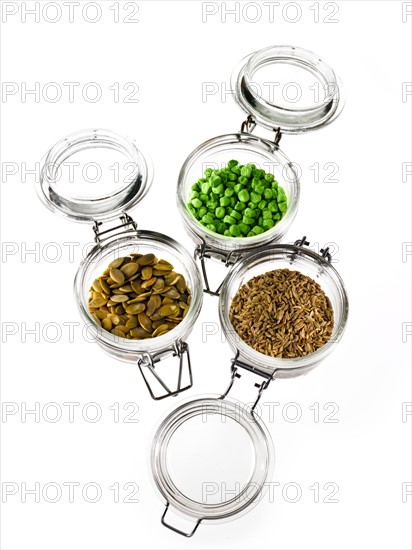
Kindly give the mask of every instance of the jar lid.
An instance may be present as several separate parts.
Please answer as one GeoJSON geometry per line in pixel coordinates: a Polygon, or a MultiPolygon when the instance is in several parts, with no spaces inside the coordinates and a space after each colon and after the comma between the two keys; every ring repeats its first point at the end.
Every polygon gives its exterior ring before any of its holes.
{"type": "Polygon", "coordinates": [[[54,212],[79,222],[89,222],[108,220],[118,217],[122,213],[136,205],[146,194],[150,186],[152,178],[151,164],[138,148],[133,140],[105,129],[87,129],[69,135],[56,143],[49,151],[43,159],[37,191],[40,198],[45,205],[54,212]]]}
{"type": "MultiPolygon", "coordinates": [[[[185,403],[171,412],[163,421],[156,432],[152,446],[151,463],[155,482],[160,492],[170,506],[178,515],[187,516],[197,521],[221,521],[250,510],[265,490],[272,474],[274,459],[273,443],[264,423],[244,404],[226,397],[204,396],[185,403]]],[[[164,522],[166,526],[174,528],[164,522]]]]}
{"type": "Polygon", "coordinates": [[[322,127],[332,121],[340,114],[344,103],[341,83],[331,67],[316,54],[308,50],[292,46],[270,46],[245,57],[234,70],[232,77],[232,88],[237,102],[246,113],[251,116],[257,124],[269,129],[279,129],[284,133],[300,133],[322,127]]]}

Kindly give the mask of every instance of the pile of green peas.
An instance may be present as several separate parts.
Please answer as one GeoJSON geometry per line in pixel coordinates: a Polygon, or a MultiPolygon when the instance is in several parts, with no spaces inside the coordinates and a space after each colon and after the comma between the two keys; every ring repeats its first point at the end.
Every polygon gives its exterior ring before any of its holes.
{"type": "Polygon", "coordinates": [[[206,228],[216,233],[230,237],[249,237],[258,235],[274,227],[284,215],[287,209],[287,196],[272,174],[268,173],[252,164],[240,165],[237,160],[230,160],[225,167],[218,169],[207,168],[204,173],[204,178],[199,179],[191,188],[190,198],[187,206],[192,215],[206,228]]]}

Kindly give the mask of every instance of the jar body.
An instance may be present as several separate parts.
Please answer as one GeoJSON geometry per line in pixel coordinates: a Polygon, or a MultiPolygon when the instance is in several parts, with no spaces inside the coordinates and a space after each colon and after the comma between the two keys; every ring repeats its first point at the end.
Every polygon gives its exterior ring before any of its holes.
{"type": "Polygon", "coordinates": [[[219,314],[224,333],[232,349],[239,354],[238,358],[256,369],[277,378],[290,378],[305,374],[315,367],[336,347],[342,336],[346,325],[348,313],[348,297],[342,279],[330,263],[321,256],[301,246],[283,245],[276,245],[244,257],[230,272],[223,283],[219,301],[219,314]],[[242,340],[236,332],[229,318],[230,307],[234,296],[241,286],[254,277],[275,269],[288,269],[298,271],[316,281],[321,287],[330,300],[334,311],[334,327],[330,340],[318,350],[305,356],[296,358],[275,358],[256,351],[242,340]]]}
{"type": "Polygon", "coordinates": [[[201,309],[203,295],[200,275],[194,260],[178,242],[162,234],[149,231],[126,231],[95,246],[81,264],[76,275],[74,286],[76,300],[82,319],[98,345],[107,353],[113,357],[124,361],[136,363],[145,354],[164,354],[165,357],[173,353],[173,349],[176,344],[185,340],[190,333],[201,309]],[[160,259],[167,260],[174,266],[174,270],[184,276],[192,293],[192,301],[188,312],[184,319],[174,329],[163,335],[142,340],[131,340],[118,337],[98,326],[93,319],[88,309],[89,290],[94,280],[102,274],[112,260],[133,253],[145,254],[153,253],[160,259]]]}
{"type": "Polygon", "coordinates": [[[296,214],[299,200],[300,190],[299,178],[293,165],[274,143],[247,133],[238,133],[219,136],[203,143],[189,155],[182,167],[179,176],[177,192],[178,207],[187,231],[196,244],[203,243],[221,253],[225,253],[253,249],[268,243],[280,240],[286,233],[296,214]],[[254,163],[258,167],[272,174],[286,193],[288,208],[282,219],[271,229],[253,237],[228,237],[211,231],[199,223],[187,208],[192,185],[202,178],[207,168],[218,169],[226,165],[228,161],[233,159],[238,160],[240,164],[254,163]]]}

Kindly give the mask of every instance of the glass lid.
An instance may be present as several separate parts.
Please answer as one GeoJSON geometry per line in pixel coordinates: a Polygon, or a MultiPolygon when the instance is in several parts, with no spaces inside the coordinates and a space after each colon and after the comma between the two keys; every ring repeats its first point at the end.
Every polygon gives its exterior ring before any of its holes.
{"type": "Polygon", "coordinates": [[[198,523],[202,521],[222,521],[236,515],[248,511],[265,489],[272,474],[274,459],[274,453],[272,441],[263,422],[242,403],[228,398],[205,396],[185,403],[170,413],[159,426],[152,445],[151,463],[155,482],[160,492],[172,509],[179,515],[188,516],[198,523]]]}
{"type": "Polygon", "coordinates": [[[74,133],[57,142],[49,151],[43,160],[37,191],[42,202],[52,211],[79,222],[92,222],[112,219],[136,205],[146,194],[150,186],[152,178],[152,169],[150,163],[136,146],[134,140],[105,129],[89,129],[74,133]]]}
{"type": "Polygon", "coordinates": [[[336,118],[340,113],[344,105],[341,83],[331,67],[313,52],[293,46],[272,46],[258,51],[244,58],[235,69],[232,76],[232,88],[235,94],[235,99],[245,112],[252,117],[257,124],[268,129],[279,129],[284,133],[300,133],[322,127],[336,118]]]}

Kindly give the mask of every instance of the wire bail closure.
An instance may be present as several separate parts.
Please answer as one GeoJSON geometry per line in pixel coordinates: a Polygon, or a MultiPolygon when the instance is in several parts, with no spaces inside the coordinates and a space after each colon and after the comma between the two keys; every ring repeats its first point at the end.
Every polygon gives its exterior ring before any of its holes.
{"type": "Polygon", "coordinates": [[[176,342],[173,347],[158,353],[151,354],[147,352],[143,353],[137,364],[152,399],[156,400],[160,400],[170,396],[174,396],[191,388],[193,384],[192,370],[188,344],[185,342],[176,342]],[[176,389],[170,389],[155,369],[156,364],[162,360],[162,356],[171,352],[173,357],[177,357],[179,360],[178,381],[177,379],[176,389]],[[155,395],[145,369],[152,375],[153,381],[156,380],[166,392],[160,395],[155,395]],[[187,361],[187,371],[189,379],[189,383],[182,388],[182,381],[185,357],[187,361]]]}
{"type": "Polygon", "coordinates": [[[201,266],[202,275],[204,283],[204,292],[213,296],[219,296],[224,280],[219,284],[218,288],[214,291],[211,290],[208,278],[206,263],[206,259],[216,258],[222,261],[225,265],[227,267],[235,265],[241,258],[241,254],[235,251],[225,252],[212,247],[208,247],[202,238],[202,243],[195,248],[194,255],[194,259],[199,259],[201,266]]]}

